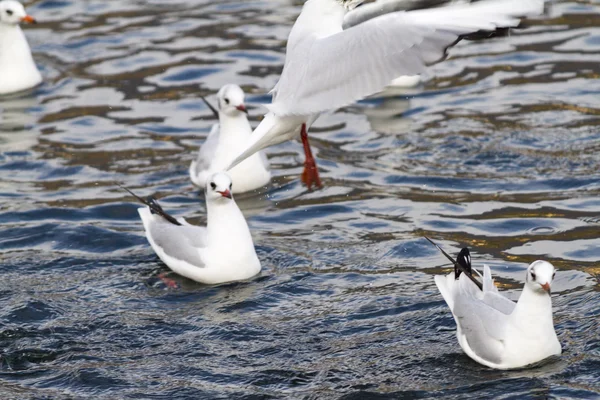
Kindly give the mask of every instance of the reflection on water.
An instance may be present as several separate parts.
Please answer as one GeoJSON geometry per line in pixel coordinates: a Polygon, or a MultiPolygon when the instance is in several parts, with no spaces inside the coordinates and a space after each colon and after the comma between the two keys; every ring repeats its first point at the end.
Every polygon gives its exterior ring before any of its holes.
{"type": "Polygon", "coordinates": [[[198,96],[214,94],[224,83],[237,82],[248,94],[252,124],[257,124],[282,67],[287,34],[300,9],[301,1],[80,1],[37,1],[27,4],[40,23],[25,29],[46,83],[29,94],[0,99],[0,310],[0,393],[2,398],[170,398],[297,397],[362,399],[375,394],[382,398],[464,398],[475,392],[479,398],[594,398],[600,389],[599,286],[600,172],[599,44],[600,6],[590,1],[553,3],[546,17],[529,21],[529,28],[498,40],[459,43],[446,62],[433,66],[414,90],[393,88],[318,120],[311,136],[326,188],[310,193],[298,181],[303,161],[300,143],[289,142],[267,150],[276,177],[266,192],[236,198],[250,224],[264,270],[256,280],[214,287],[202,286],[181,278],[179,290],[167,290],[156,275],[167,270],[148,246],[132,198],[113,184],[117,180],[143,195],[154,194],[165,208],[196,223],[205,223],[203,195],[188,181],[187,168],[215,119],[198,96]],[[518,299],[527,264],[542,257],[559,268],[553,291],[556,326],[565,355],[532,369],[507,372],[484,369],[462,354],[454,336],[454,323],[431,277],[448,270],[444,260],[422,237],[425,233],[453,252],[470,245],[476,265],[489,264],[509,298],[518,299]]]}

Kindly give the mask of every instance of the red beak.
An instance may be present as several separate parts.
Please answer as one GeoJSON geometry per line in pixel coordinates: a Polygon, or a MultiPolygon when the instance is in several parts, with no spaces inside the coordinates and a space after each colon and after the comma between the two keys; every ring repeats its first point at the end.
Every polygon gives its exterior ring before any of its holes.
{"type": "Polygon", "coordinates": [[[550,293],[550,284],[548,283],[544,283],[546,284],[541,285],[544,290],[549,293],[550,293]]]}
{"type": "Polygon", "coordinates": [[[240,104],[242,105],[239,105],[235,108],[238,109],[238,110],[243,112],[247,114],[248,114],[248,112],[244,104],[240,104]]]}
{"type": "Polygon", "coordinates": [[[232,195],[230,191],[227,188],[225,191],[219,192],[222,196],[227,198],[232,199],[232,195]]]}
{"type": "Polygon", "coordinates": [[[27,15],[20,20],[23,22],[29,23],[33,24],[35,24],[38,22],[32,16],[28,15],[27,15]]]}

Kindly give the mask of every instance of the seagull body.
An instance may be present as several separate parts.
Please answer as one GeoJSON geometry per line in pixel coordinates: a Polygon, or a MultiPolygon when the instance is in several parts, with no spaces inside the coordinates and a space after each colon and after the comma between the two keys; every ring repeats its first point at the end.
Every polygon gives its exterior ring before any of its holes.
{"type": "Polygon", "coordinates": [[[510,369],[523,367],[540,361],[548,357],[561,354],[561,348],[553,324],[550,288],[556,269],[548,262],[539,260],[532,263],[527,270],[526,283],[519,299],[516,303],[501,295],[494,284],[489,267],[484,265],[482,289],[475,285],[466,273],[452,272],[445,276],[435,276],[435,282],[454,317],[457,327],[457,339],[464,352],[476,362],[495,369],[510,369]]]}
{"type": "Polygon", "coordinates": [[[137,198],[148,206],[138,209],[148,240],[156,254],[174,272],[200,283],[213,284],[249,279],[260,272],[261,264],[256,254],[252,238],[246,221],[231,195],[231,180],[225,173],[216,173],[206,182],[207,227],[203,227],[191,225],[182,218],[176,219],[163,211],[156,201],[137,198]]]}
{"type": "MultiPolygon", "coordinates": [[[[232,155],[238,154],[245,149],[251,137],[252,129],[247,118],[247,112],[244,102],[244,93],[238,85],[225,85],[218,93],[218,113],[219,122],[213,126],[209,135],[204,143],[200,148],[197,159],[191,163],[189,170],[191,180],[196,186],[204,187],[208,178],[216,172],[225,170],[231,160],[232,155]]],[[[257,189],[267,185],[271,177],[268,160],[262,152],[257,152],[246,159],[228,172],[233,182],[233,193],[241,193],[257,189]]]]}
{"type": "Polygon", "coordinates": [[[33,60],[30,48],[24,34],[19,25],[21,22],[36,23],[34,18],[26,14],[24,7],[19,2],[12,0],[0,0],[0,95],[18,92],[31,88],[41,83],[42,77],[33,60]]]}
{"type": "Polygon", "coordinates": [[[513,27],[519,24],[519,16],[536,15],[543,12],[544,0],[486,0],[471,4],[461,4],[427,10],[399,11],[376,16],[344,30],[343,26],[346,15],[363,0],[307,0],[289,35],[284,66],[281,77],[274,89],[272,103],[266,106],[269,112],[255,130],[248,146],[229,166],[234,166],[260,149],[294,138],[300,131],[307,159],[305,165],[306,183],[309,187],[314,183],[320,186],[317,170],[308,143],[306,132],[321,113],[343,107],[382,90],[397,76],[420,74],[427,66],[444,58],[446,49],[454,44],[464,35],[480,31],[492,31],[500,27],[513,27]]]}

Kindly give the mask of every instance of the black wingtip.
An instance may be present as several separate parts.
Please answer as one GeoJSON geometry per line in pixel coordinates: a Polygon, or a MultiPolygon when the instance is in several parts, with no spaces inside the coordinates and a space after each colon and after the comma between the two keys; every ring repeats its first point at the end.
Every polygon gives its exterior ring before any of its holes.
{"type": "Polygon", "coordinates": [[[216,118],[219,119],[219,113],[205,97],[201,96],[200,97],[208,107],[213,113],[216,118]]]}
{"type": "Polygon", "coordinates": [[[455,260],[439,246],[429,238],[425,235],[424,238],[434,245],[443,255],[453,263],[455,272],[455,278],[458,278],[461,272],[466,274],[472,282],[476,284],[480,290],[483,290],[483,285],[474,277],[472,273],[471,258],[468,248],[463,248],[459,253],[456,260],[455,260]]]}
{"type": "Polygon", "coordinates": [[[175,225],[181,226],[182,224],[173,217],[164,211],[158,203],[156,199],[151,196],[145,199],[137,195],[130,190],[119,183],[115,182],[116,185],[130,194],[143,204],[149,207],[151,213],[159,215],[166,219],[169,222],[175,225]]]}
{"type": "Polygon", "coordinates": [[[469,252],[468,248],[463,248],[459,253],[456,260],[457,264],[461,265],[464,268],[460,269],[455,265],[455,269],[456,277],[458,278],[460,274],[463,270],[468,272],[468,274],[472,275],[472,269],[470,252],[469,252]]]}

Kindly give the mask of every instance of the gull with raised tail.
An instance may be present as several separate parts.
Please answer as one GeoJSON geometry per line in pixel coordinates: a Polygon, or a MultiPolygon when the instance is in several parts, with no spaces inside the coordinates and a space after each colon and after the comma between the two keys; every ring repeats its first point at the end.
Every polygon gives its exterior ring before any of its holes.
{"type": "Polygon", "coordinates": [[[552,313],[551,287],[556,271],[550,262],[538,260],[530,264],[526,272],[526,282],[520,297],[516,303],[501,295],[494,284],[489,266],[484,265],[483,277],[471,266],[470,252],[466,248],[461,251],[456,261],[442,250],[445,256],[454,263],[455,269],[447,275],[435,275],[435,283],[451,311],[457,326],[457,339],[464,352],[475,361],[488,367],[496,369],[511,369],[524,367],[561,354],[562,350],[554,328],[552,313]],[[473,270],[483,279],[481,283],[472,275],[473,270]]]}
{"type": "MultiPolygon", "coordinates": [[[[196,160],[192,161],[189,170],[190,178],[195,185],[202,187],[206,184],[206,179],[216,172],[225,170],[234,155],[238,154],[246,148],[251,138],[252,129],[247,118],[248,113],[245,104],[245,94],[239,86],[233,84],[229,84],[222,87],[217,94],[218,102],[218,110],[215,110],[209,102],[202,98],[218,119],[219,123],[214,124],[209,135],[200,149],[196,160]]],[[[260,150],[246,159],[228,171],[234,185],[233,193],[243,193],[263,187],[269,183],[271,176],[268,159],[260,150]]]]}
{"type": "Polygon", "coordinates": [[[154,198],[142,199],[129,190],[123,188],[147,206],[138,209],[148,241],[159,258],[174,272],[197,282],[208,284],[215,284],[248,279],[259,273],[262,267],[256,253],[251,234],[245,219],[235,202],[231,193],[232,181],[226,173],[216,173],[207,180],[205,189],[207,212],[207,227],[202,227],[189,224],[182,218],[177,219],[165,212],[154,198]]]}
{"type": "Polygon", "coordinates": [[[23,32],[20,27],[20,23],[36,23],[36,20],[31,16],[27,14],[22,4],[14,0],[0,0],[0,95],[8,94],[18,92],[32,88],[42,82],[42,77],[34,62],[29,45],[23,32]]]}
{"type": "Polygon", "coordinates": [[[369,19],[343,30],[344,16],[364,1],[361,0],[307,0],[288,37],[285,64],[280,78],[273,91],[272,103],[266,106],[269,112],[254,131],[249,146],[230,163],[230,169],[259,150],[291,139],[300,134],[303,143],[306,158],[302,180],[310,189],[313,185],[322,186],[308,140],[307,131],[321,113],[343,107],[382,90],[397,76],[420,74],[427,66],[443,59],[447,49],[456,43],[465,35],[481,31],[493,31],[499,28],[516,27],[520,22],[519,17],[542,14],[544,7],[544,0],[485,0],[472,4],[459,4],[433,9],[392,12],[369,19]]]}

